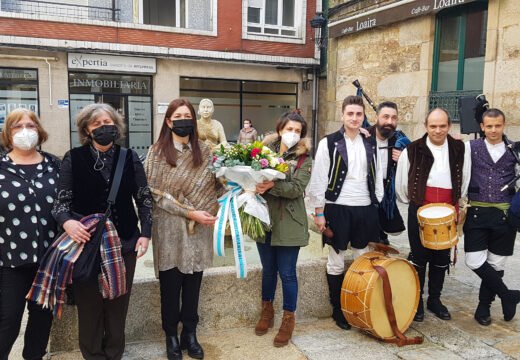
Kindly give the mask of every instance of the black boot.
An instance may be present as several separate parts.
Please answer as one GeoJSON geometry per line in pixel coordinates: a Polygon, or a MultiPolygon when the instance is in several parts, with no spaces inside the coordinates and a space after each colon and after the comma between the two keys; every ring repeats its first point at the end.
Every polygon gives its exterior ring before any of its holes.
{"type": "Polygon", "coordinates": [[[180,338],[180,346],[182,350],[188,349],[188,355],[193,358],[198,359],[204,359],[204,352],[196,337],[196,333],[192,332],[188,333],[183,331],[180,338]]]}
{"type": "Polygon", "coordinates": [[[336,325],[342,329],[347,330],[351,329],[351,326],[345,318],[341,309],[341,289],[344,275],[331,275],[327,273],[327,278],[329,289],[330,302],[333,307],[332,317],[336,323],[336,325]]]}
{"type": "Polygon", "coordinates": [[[427,309],[431,311],[439,318],[443,320],[450,320],[451,316],[448,310],[442,303],[440,299],[445,277],[445,274],[449,265],[443,266],[434,265],[430,263],[429,268],[429,272],[428,276],[429,278],[428,285],[429,295],[427,303],[427,309]]]}
{"type": "MultiPolygon", "coordinates": [[[[414,266],[417,272],[419,278],[420,286],[420,297],[416,313],[413,320],[417,322],[422,322],[424,319],[424,308],[423,301],[422,297],[424,288],[425,280],[425,266],[421,266],[416,264],[414,264],[414,266]]],[[[408,257],[408,258],[411,262],[412,256],[411,251],[408,257]]]]}
{"type": "Polygon", "coordinates": [[[167,359],[170,360],[182,360],[182,352],[176,335],[174,336],[167,336],[166,339],[166,343],[167,359]]]}
{"type": "Polygon", "coordinates": [[[516,290],[509,290],[503,281],[500,275],[500,272],[496,271],[487,261],[477,269],[473,270],[482,280],[484,285],[500,297],[505,321],[509,321],[513,319],[516,313],[516,307],[520,300],[520,291],[516,290]]]}
{"type": "Polygon", "coordinates": [[[487,287],[482,280],[479,292],[479,303],[475,312],[474,317],[476,321],[480,324],[484,326],[488,326],[491,322],[490,311],[490,307],[492,302],[495,298],[494,292],[487,287]]]}

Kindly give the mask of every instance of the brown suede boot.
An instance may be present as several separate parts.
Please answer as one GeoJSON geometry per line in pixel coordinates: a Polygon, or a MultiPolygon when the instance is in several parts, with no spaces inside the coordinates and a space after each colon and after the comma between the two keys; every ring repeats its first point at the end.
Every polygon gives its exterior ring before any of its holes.
{"type": "Polygon", "coordinates": [[[273,302],[266,301],[262,301],[262,310],[260,318],[255,328],[255,334],[259,336],[263,335],[267,333],[268,328],[272,328],[274,324],[274,315],[273,302]]]}
{"type": "Polygon", "coordinates": [[[281,326],[277,334],[274,339],[274,347],[281,347],[287,345],[292,336],[292,333],[294,329],[295,323],[294,312],[284,311],[284,313],[281,326]]]}

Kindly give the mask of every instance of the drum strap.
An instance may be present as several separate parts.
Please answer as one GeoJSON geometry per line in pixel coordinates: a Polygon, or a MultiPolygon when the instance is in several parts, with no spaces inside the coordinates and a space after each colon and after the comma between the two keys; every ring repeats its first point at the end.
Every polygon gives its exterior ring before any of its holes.
{"type": "Polygon", "coordinates": [[[396,338],[388,339],[384,339],[385,342],[398,344],[399,347],[404,345],[421,344],[423,343],[423,336],[411,337],[406,337],[398,328],[395,314],[394,309],[392,302],[392,292],[390,283],[388,275],[386,269],[383,267],[377,265],[372,261],[376,259],[371,259],[371,263],[373,267],[378,273],[380,275],[383,282],[383,289],[385,304],[386,309],[390,324],[396,338]]]}

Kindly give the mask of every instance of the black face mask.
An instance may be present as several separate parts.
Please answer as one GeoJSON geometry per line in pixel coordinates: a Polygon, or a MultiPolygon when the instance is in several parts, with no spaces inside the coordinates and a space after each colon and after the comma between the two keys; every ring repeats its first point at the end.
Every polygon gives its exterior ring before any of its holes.
{"type": "Polygon", "coordinates": [[[116,139],[119,133],[117,127],[114,125],[103,125],[93,130],[91,137],[95,142],[102,146],[108,145],[116,139]]]}
{"type": "Polygon", "coordinates": [[[178,120],[173,120],[172,123],[173,124],[171,130],[173,133],[180,137],[185,137],[193,134],[194,130],[194,126],[193,121],[192,119],[180,119],[178,120]]]}

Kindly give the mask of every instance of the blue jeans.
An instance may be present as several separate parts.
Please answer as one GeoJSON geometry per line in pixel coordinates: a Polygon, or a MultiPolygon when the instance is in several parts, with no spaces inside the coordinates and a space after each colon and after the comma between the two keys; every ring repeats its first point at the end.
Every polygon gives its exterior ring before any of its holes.
{"type": "Polygon", "coordinates": [[[256,242],[262,265],[262,301],[274,301],[277,284],[277,276],[279,272],[282,283],[283,297],[283,310],[294,312],[296,309],[298,290],[298,286],[296,270],[296,264],[300,248],[299,246],[271,246],[271,233],[267,232],[264,244],[256,242]]]}

